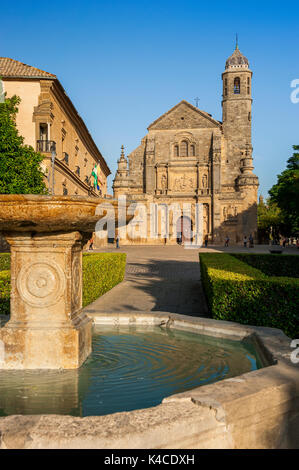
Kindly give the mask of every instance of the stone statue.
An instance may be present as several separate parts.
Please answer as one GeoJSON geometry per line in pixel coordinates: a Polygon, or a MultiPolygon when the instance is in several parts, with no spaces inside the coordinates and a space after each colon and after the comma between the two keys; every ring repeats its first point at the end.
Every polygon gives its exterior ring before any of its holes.
{"type": "Polygon", "coordinates": [[[161,187],[164,191],[167,187],[167,179],[165,174],[163,174],[161,178],[161,187]]]}

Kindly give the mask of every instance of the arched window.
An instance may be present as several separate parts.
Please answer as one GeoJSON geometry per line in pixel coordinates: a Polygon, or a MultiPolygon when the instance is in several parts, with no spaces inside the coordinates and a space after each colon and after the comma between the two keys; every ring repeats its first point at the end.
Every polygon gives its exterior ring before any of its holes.
{"type": "Polygon", "coordinates": [[[190,147],[191,153],[190,151],[191,155],[191,156],[195,156],[195,145],[191,145],[191,149],[190,147]]]}
{"type": "Polygon", "coordinates": [[[188,142],[184,140],[181,142],[180,149],[180,156],[184,157],[187,156],[188,156],[188,142]]]}
{"type": "Polygon", "coordinates": [[[177,157],[179,156],[179,147],[180,146],[176,145],[174,147],[174,156],[177,157]]]}
{"type": "Polygon", "coordinates": [[[238,77],[237,76],[234,80],[234,94],[240,94],[240,78],[238,77]]]}

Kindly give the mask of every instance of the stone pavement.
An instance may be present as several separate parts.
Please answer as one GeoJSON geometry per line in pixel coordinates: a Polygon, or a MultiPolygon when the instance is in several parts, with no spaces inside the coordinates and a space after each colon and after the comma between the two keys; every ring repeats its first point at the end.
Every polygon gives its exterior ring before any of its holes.
{"type": "Polygon", "coordinates": [[[201,316],[207,316],[207,307],[200,280],[200,271],[198,257],[198,250],[187,250],[179,246],[160,246],[156,247],[146,246],[127,246],[116,250],[116,248],[95,250],[99,252],[127,252],[127,262],[125,280],[120,284],[88,306],[85,311],[92,312],[110,313],[117,312],[139,312],[160,311],[201,316]]]}
{"type": "MultiPolygon", "coordinates": [[[[111,248],[102,248],[93,252],[122,252],[127,253],[127,262],[125,280],[120,284],[88,306],[85,310],[89,312],[108,313],[124,313],[158,311],[204,317],[209,316],[205,297],[200,279],[200,272],[198,252],[232,252],[269,253],[268,246],[260,245],[251,249],[235,246],[227,248],[213,246],[197,249],[186,249],[182,246],[126,246],[116,249],[112,244],[111,248]]],[[[286,253],[299,254],[299,250],[294,247],[290,247],[285,250],[286,253]]]]}

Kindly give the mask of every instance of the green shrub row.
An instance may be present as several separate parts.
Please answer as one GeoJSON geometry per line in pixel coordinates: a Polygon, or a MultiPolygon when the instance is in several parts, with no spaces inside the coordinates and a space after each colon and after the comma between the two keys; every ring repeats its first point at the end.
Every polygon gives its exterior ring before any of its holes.
{"type": "Polygon", "coordinates": [[[291,277],[295,278],[299,278],[299,255],[287,255],[279,256],[275,254],[234,254],[233,256],[240,260],[261,271],[268,276],[291,277]]]}
{"type": "Polygon", "coordinates": [[[83,256],[83,307],[89,304],[108,291],[124,279],[126,260],[126,254],[122,253],[93,253],[95,254],[84,253],[83,256]]]}
{"type": "Polygon", "coordinates": [[[243,324],[279,328],[288,336],[292,338],[299,338],[299,280],[294,278],[280,277],[268,277],[261,271],[228,254],[217,254],[205,253],[200,255],[200,263],[202,280],[211,315],[214,319],[233,321],[243,324]]]}
{"type": "Polygon", "coordinates": [[[2,270],[1,272],[0,270],[0,314],[9,314],[10,312],[10,272],[11,271],[7,270],[6,271],[2,270]]]}
{"type": "Polygon", "coordinates": [[[0,271],[5,271],[10,269],[10,253],[0,253],[0,271]]]}
{"type": "MultiPolygon", "coordinates": [[[[126,260],[126,254],[122,253],[84,253],[82,263],[83,291],[82,298],[84,307],[112,288],[124,279],[126,260]]],[[[10,270],[2,270],[0,273],[0,314],[9,314],[10,310],[10,270]]],[[[3,265],[10,262],[9,256],[11,255],[7,254],[8,258],[3,265]]],[[[3,255],[0,254],[1,260],[3,255]]]]}

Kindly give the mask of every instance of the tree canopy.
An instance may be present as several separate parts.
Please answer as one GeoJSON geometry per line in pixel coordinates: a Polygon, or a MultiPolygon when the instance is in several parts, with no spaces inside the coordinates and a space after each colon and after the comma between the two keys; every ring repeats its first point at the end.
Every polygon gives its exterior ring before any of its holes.
{"type": "Polygon", "coordinates": [[[283,216],[280,209],[277,204],[273,202],[272,203],[269,197],[265,203],[262,199],[257,206],[258,223],[258,227],[260,243],[266,243],[270,239],[279,239],[280,234],[283,234],[284,230],[283,216]]]}
{"type": "Polygon", "coordinates": [[[283,218],[285,234],[290,236],[299,235],[299,145],[294,145],[293,148],[295,151],[291,157],[287,161],[287,167],[277,178],[277,183],[269,190],[270,199],[271,203],[275,203],[280,210],[283,218]]]}
{"type": "Polygon", "coordinates": [[[24,138],[20,136],[16,126],[16,115],[18,111],[18,106],[21,100],[16,95],[11,98],[6,98],[4,102],[0,104],[0,194],[46,194],[47,190],[44,180],[44,175],[40,165],[44,157],[30,146],[24,144],[24,138]]]}

